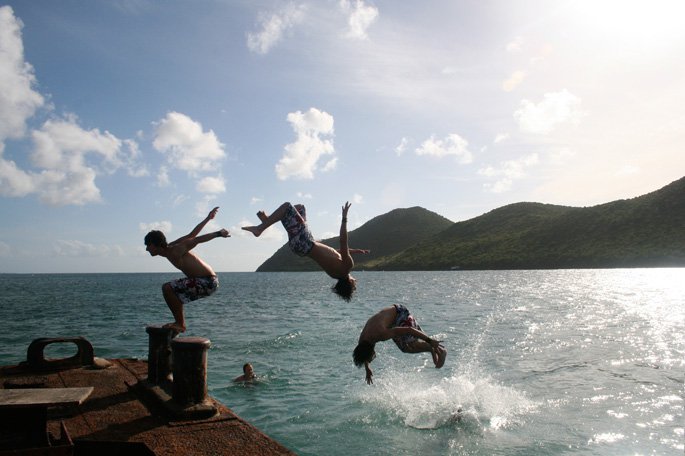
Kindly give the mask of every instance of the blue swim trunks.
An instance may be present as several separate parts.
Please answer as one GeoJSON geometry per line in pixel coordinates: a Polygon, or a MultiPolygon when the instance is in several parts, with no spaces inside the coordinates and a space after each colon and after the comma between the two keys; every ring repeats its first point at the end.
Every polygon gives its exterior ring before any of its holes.
{"type": "MultiPolygon", "coordinates": [[[[405,306],[394,304],[397,314],[393,327],[410,327],[421,330],[421,328],[405,306]]],[[[401,351],[407,352],[408,346],[420,339],[415,336],[407,334],[393,338],[393,340],[401,351]]]]}
{"type": "Polygon", "coordinates": [[[310,253],[314,245],[314,239],[306,223],[306,210],[303,205],[299,205],[297,209],[291,204],[289,204],[281,221],[289,236],[289,248],[295,253],[301,256],[305,256],[310,253]]]}
{"type": "Polygon", "coordinates": [[[205,276],[207,277],[190,278],[186,277],[168,282],[174,292],[184,304],[211,295],[218,289],[219,283],[217,276],[205,276]]]}

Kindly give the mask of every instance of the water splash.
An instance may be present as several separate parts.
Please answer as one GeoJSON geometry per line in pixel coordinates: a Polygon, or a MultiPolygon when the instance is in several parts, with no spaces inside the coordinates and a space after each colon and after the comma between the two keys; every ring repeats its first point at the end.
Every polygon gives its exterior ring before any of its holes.
{"type": "Polygon", "coordinates": [[[436,429],[444,427],[458,427],[475,434],[509,428],[513,426],[536,409],[536,404],[514,388],[497,384],[489,378],[476,377],[466,374],[456,374],[443,378],[436,382],[434,376],[428,376],[415,371],[405,372],[386,372],[381,379],[377,379],[375,387],[360,391],[362,401],[400,420],[407,426],[418,429],[436,429]]]}

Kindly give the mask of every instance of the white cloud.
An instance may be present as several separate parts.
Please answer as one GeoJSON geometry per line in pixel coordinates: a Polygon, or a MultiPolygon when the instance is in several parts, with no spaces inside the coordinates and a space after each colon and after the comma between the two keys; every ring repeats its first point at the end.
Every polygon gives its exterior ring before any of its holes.
{"type": "Polygon", "coordinates": [[[396,155],[399,156],[403,155],[405,151],[406,152],[408,145],[409,140],[405,137],[403,137],[400,142],[395,148],[396,155]]]}
{"type": "Polygon", "coordinates": [[[196,190],[201,193],[206,193],[213,194],[222,193],[226,191],[225,183],[223,177],[219,176],[213,177],[208,176],[203,178],[197,183],[196,190]]]}
{"type": "Polygon", "coordinates": [[[36,191],[36,182],[37,176],[26,172],[18,168],[14,162],[2,159],[0,159],[0,196],[9,197],[23,197],[36,191]]]}
{"type": "Polygon", "coordinates": [[[93,154],[103,159],[100,163],[104,169],[115,169],[123,165],[123,160],[120,155],[123,142],[107,131],[101,133],[97,128],[89,131],[82,129],[73,115],[63,119],[47,120],[40,130],[33,130],[32,135],[35,147],[31,156],[32,163],[36,166],[47,169],[56,169],[68,171],[78,171],[88,166],[85,162],[86,154],[93,154]]]}
{"type": "Polygon", "coordinates": [[[296,194],[298,198],[303,199],[311,199],[314,197],[309,193],[297,192],[296,194]]]}
{"type": "Polygon", "coordinates": [[[14,161],[2,156],[5,140],[9,138],[18,139],[26,136],[27,122],[45,103],[43,96],[32,88],[36,81],[32,66],[24,60],[21,31],[22,23],[15,17],[11,6],[0,7],[0,196],[21,197],[34,193],[45,203],[52,205],[81,205],[101,200],[100,191],[95,183],[96,175],[104,173],[112,173],[121,168],[126,168],[129,175],[137,177],[147,175],[147,170],[139,161],[141,155],[136,142],[131,140],[120,140],[107,131],[101,132],[97,129],[86,130],[79,126],[75,115],[66,115],[63,119],[55,118],[46,121],[40,129],[31,131],[33,149],[30,154],[31,163],[36,170],[20,169],[14,161]]]}
{"type": "Polygon", "coordinates": [[[501,193],[510,190],[514,181],[522,178],[526,176],[526,169],[538,163],[539,159],[537,154],[530,154],[519,159],[502,162],[499,167],[488,166],[479,170],[477,174],[487,177],[496,179],[495,183],[486,183],[483,187],[494,193],[501,193]]]}
{"type": "MultiPolygon", "coordinates": [[[[311,107],[307,112],[303,113],[299,111],[288,114],[287,118],[297,136],[296,141],[285,146],[285,154],[275,166],[277,176],[281,181],[292,177],[303,179],[313,179],[314,173],[318,168],[318,161],[325,155],[333,155],[335,152],[332,139],[327,139],[334,134],[334,120],[332,115],[311,107]]],[[[330,160],[323,169],[330,168],[330,160]]]]}
{"type": "Polygon", "coordinates": [[[493,144],[497,144],[504,141],[509,138],[510,135],[507,133],[501,133],[497,134],[493,142],[495,143],[493,144]]]}
{"type": "Polygon", "coordinates": [[[616,170],[615,175],[618,177],[626,177],[635,176],[640,173],[641,170],[640,167],[630,164],[626,164],[621,166],[616,170]]]}
{"type": "Polygon", "coordinates": [[[370,26],[375,22],[378,17],[379,13],[377,8],[373,6],[367,5],[361,0],[355,0],[353,5],[349,0],[341,0],[340,5],[345,12],[349,12],[348,23],[349,28],[347,35],[348,37],[356,39],[364,39],[368,38],[367,31],[370,26]]]}
{"type": "Polygon", "coordinates": [[[170,185],[170,178],[168,172],[168,168],[165,166],[161,166],[158,172],[157,177],[157,185],[160,187],[165,187],[170,185]]]}
{"type": "Polygon", "coordinates": [[[353,203],[358,204],[362,204],[363,202],[363,196],[359,194],[355,193],[353,196],[352,201],[353,203]]]}
{"type": "Polygon", "coordinates": [[[516,36],[512,41],[507,44],[506,49],[509,52],[517,52],[521,51],[524,43],[524,38],[520,36],[516,36]]]}
{"type": "Polygon", "coordinates": [[[204,132],[200,123],[181,113],[175,112],[168,112],[165,118],[155,123],[155,138],[153,142],[153,147],[160,152],[166,154],[168,163],[175,168],[192,173],[200,171],[213,171],[219,161],[225,157],[224,146],[218,139],[213,131],[204,132]]]}
{"type": "Polygon", "coordinates": [[[7,243],[0,241],[0,257],[6,257],[10,255],[11,249],[11,248],[7,243]]]}
{"type": "Polygon", "coordinates": [[[169,221],[158,221],[154,222],[146,223],[143,222],[139,223],[139,228],[140,232],[145,233],[154,230],[162,231],[164,233],[168,233],[172,231],[172,223],[169,221]]]}
{"type": "Polygon", "coordinates": [[[35,191],[43,202],[57,206],[70,204],[79,205],[101,201],[100,192],[94,181],[98,173],[111,173],[123,166],[134,167],[132,160],[136,159],[137,148],[132,141],[124,143],[109,132],[101,133],[98,129],[84,130],[77,124],[75,116],[69,116],[65,119],[55,119],[46,121],[40,129],[31,131],[34,147],[31,156],[31,160],[34,166],[44,169],[39,174],[31,173],[35,191]],[[121,150],[124,145],[130,150],[128,155],[121,150]]]}
{"type": "Polygon", "coordinates": [[[280,12],[270,14],[261,13],[258,19],[260,28],[258,32],[247,34],[247,46],[250,51],[260,54],[266,54],[277,44],[282,40],[285,33],[303,20],[305,13],[305,5],[299,5],[289,4],[280,12]]]}
{"type": "Polygon", "coordinates": [[[172,204],[173,207],[177,207],[178,206],[184,202],[189,199],[189,197],[185,195],[181,194],[177,196],[176,196],[172,204]]]}
{"type": "Polygon", "coordinates": [[[560,92],[548,93],[544,95],[544,100],[537,104],[524,99],[522,100],[520,109],[513,114],[518,123],[521,131],[534,134],[548,134],[558,126],[565,123],[578,123],[583,114],[580,109],[581,99],[565,89],[560,92]]]}
{"type": "Polygon", "coordinates": [[[259,197],[252,197],[250,200],[250,205],[254,205],[258,203],[260,203],[264,201],[264,199],[259,197]]]}
{"type": "Polygon", "coordinates": [[[30,156],[32,163],[40,172],[26,171],[18,168],[12,160],[0,160],[0,195],[20,197],[35,193],[44,202],[51,205],[81,205],[101,200],[100,191],[95,182],[96,175],[103,173],[111,173],[123,166],[128,167],[130,171],[136,167],[137,146],[132,140],[123,142],[107,131],[101,133],[98,129],[84,130],[76,122],[75,117],[70,116],[65,119],[54,119],[46,121],[39,130],[33,130],[31,134],[34,146],[30,156]],[[123,149],[128,149],[128,154],[123,149]]]}
{"type": "Polygon", "coordinates": [[[144,177],[150,174],[145,164],[141,163],[139,160],[142,156],[137,142],[128,139],[123,141],[124,146],[129,152],[126,162],[127,162],[126,166],[128,174],[133,177],[144,177]]]}
{"type": "Polygon", "coordinates": [[[14,16],[13,9],[9,6],[1,6],[0,11],[0,156],[4,148],[4,141],[8,138],[20,138],[24,136],[26,131],[26,122],[45,102],[41,94],[32,89],[36,81],[33,68],[29,63],[24,60],[24,52],[21,31],[23,25],[19,19],[14,16]]]}
{"type": "Polygon", "coordinates": [[[339,158],[335,157],[330,160],[321,168],[322,172],[328,172],[334,170],[337,166],[338,159],[339,158]]]}
{"type": "Polygon", "coordinates": [[[76,240],[58,240],[56,244],[54,244],[53,249],[54,253],[59,256],[80,257],[107,257],[116,256],[120,257],[124,256],[124,250],[118,245],[110,246],[102,244],[100,245],[95,245],[76,240]]]}
{"type": "Polygon", "coordinates": [[[524,71],[518,70],[514,71],[510,77],[502,83],[502,89],[507,92],[513,91],[514,89],[522,83],[525,78],[526,74],[524,71]]]}
{"type": "Polygon", "coordinates": [[[432,136],[423,142],[419,148],[415,151],[417,155],[428,155],[440,158],[450,155],[458,157],[459,163],[466,164],[473,162],[472,154],[468,149],[468,142],[457,134],[453,133],[442,139],[436,139],[432,136]]]}

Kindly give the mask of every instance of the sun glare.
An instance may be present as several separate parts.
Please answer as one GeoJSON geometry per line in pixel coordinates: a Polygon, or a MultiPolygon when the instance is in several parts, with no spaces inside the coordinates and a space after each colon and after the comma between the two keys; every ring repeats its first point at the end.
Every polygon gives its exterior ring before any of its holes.
{"type": "Polygon", "coordinates": [[[670,46],[676,44],[674,40],[682,40],[685,36],[683,22],[685,15],[685,1],[679,0],[655,0],[651,1],[641,0],[574,0],[568,4],[569,12],[579,20],[580,25],[602,35],[607,38],[640,47],[670,46]]]}

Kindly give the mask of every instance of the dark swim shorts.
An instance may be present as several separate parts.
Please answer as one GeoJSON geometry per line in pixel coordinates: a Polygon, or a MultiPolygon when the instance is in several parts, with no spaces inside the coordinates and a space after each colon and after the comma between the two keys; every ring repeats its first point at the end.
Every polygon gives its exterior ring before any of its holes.
{"type": "MultiPolygon", "coordinates": [[[[405,306],[394,304],[397,314],[393,327],[410,327],[421,330],[421,328],[405,306]]],[[[401,351],[407,352],[408,346],[419,339],[415,336],[408,334],[393,338],[393,340],[401,351]]]]}
{"type": "Polygon", "coordinates": [[[306,210],[304,206],[300,205],[297,210],[292,204],[289,204],[281,221],[289,236],[289,248],[295,253],[301,256],[307,256],[311,251],[314,244],[314,239],[306,223],[306,210]]]}
{"type": "Polygon", "coordinates": [[[174,292],[184,304],[211,295],[218,289],[219,283],[217,276],[204,276],[206,277],[190,278],[186,277],[168,282],[174,292]]]}

